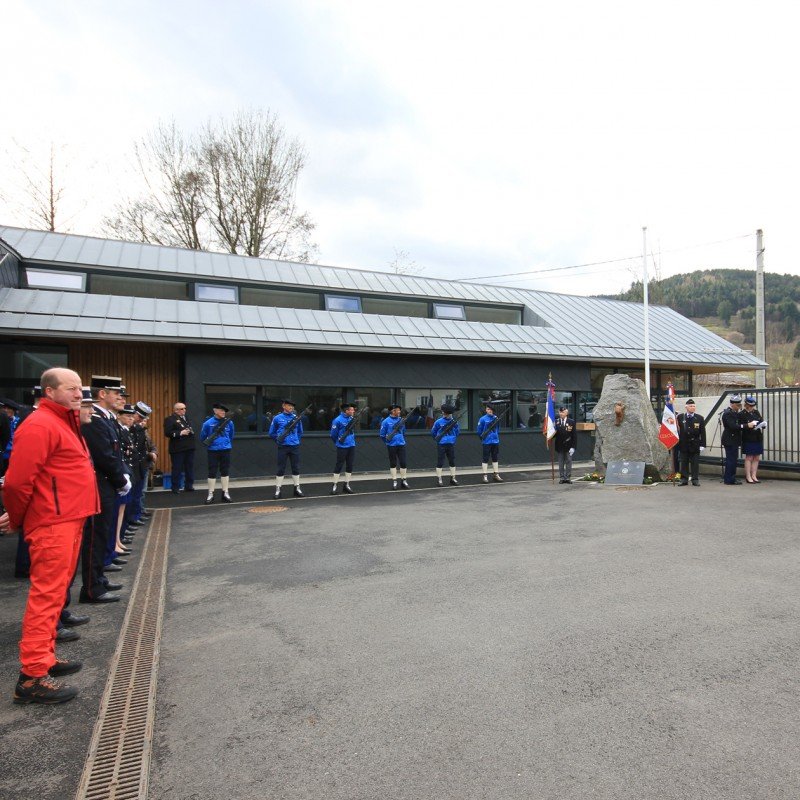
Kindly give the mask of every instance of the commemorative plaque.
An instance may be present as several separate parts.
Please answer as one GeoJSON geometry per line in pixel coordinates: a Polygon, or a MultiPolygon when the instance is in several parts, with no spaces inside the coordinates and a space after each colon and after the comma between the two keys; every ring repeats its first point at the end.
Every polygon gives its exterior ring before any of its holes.
{"type": "Polygon", "coordinates": [[[605,479],[605,485],[642,485],[643,483],[645,468],[645,462],[637,461],[612,461],[607,464],[605,479]]]}

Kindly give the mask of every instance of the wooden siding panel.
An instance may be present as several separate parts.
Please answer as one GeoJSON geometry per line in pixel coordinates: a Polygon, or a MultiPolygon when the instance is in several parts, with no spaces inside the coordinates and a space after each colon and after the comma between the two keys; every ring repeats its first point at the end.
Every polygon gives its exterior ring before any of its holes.
{"type": "Polygon", "coordinates": [[[81,341],[68,343],[68,366],[80,375],[84,384],[89,386],[92,375],[104,375],[121,376],[129,395],[128,402],[134,403],[141,400],[151,406],[153,411],[149,425],[150,435],[157,447],[159,455],[157,468],[167,473],[171,467],[167,450],[168,443],[163,434],[163,421],[172,412],[173,404],[179,400],[180,372],[180,348],[176,345],[81,341]]]}

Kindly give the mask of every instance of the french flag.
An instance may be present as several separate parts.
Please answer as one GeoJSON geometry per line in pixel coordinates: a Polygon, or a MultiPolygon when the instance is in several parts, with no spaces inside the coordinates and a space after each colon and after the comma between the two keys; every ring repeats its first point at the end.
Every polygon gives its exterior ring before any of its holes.
{"type": "Polygon", "coordinates": [[[674,410],[674,398],[675,394],[673,385],[670,381],[667,386],[667,393],[659,435],[659,439],[664,446],[669,450],[678,444],[679,439],[678,432],[674,410]]]}
{"type": "Polygon", "coordinates": [[[555,385],[550,378],[546,383],[548,392],[547,399],[546,414],[542,431],[548,443],[554,437],[556,432],[555,411],[555,385]]]}

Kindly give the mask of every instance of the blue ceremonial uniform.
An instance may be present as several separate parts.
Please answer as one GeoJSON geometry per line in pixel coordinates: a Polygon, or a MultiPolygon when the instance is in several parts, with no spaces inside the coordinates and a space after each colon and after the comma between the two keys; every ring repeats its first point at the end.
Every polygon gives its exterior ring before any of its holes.
{"type": "MultiPolygon", "coordinates": [[[[479,419],[477,427],[477,432],[479,436],[497,419],[497,416],[486,414],[479,419]]],[[[490,433],[482,440],[484,445],[498,445],[500,441],[499,436],[499,430],[500,424],[499,422],[490,433]]]]}
{"type": "MultiPolygon", "coordinates": [[[[293,422],[298,416],[294,413],[281,412],[274,417],[271,423],[268,435],[278,443],[278,448],[276,477],[281,478],[285,475],[286,463],[288,458],[293,476],[300,476],[300,456],[299,449],[303,432],[303,423],[299,420],[289,434],[281,441],[278,440],[285,428],[293,422]]],[[[280,496],[280,485],[275,496],[280,496]]],[[[299,485],[296,480],[295,486],[299,485]]]]}
{"type": "Polygon", "coordinates": [[[381,425],[379,435],[382,440],[386,443],[388,447],[397,447],[406,445],[406,441],[404,437],[404,432],[405,424],[401,417],[390,417],[384,419],[381,425]],[[397,431],[394,435],[391,440],[387,440],[387,436],[396,428],[401,424],[402,422],[404,426],[397,431]]]}
{"type": "MultiPolygon", "coordinates": [[[[233,421],[229,420],[220,434],[208,447],[208,451],[213,451],[228,450],[232,449],[232,443],[234,436],[234,426],[233,421]]],[[[215,416],[211,415],[203,424],[201,429],[200,438],[201,442],[208,438],[214,431],[221,420],[215,416]]]]}
{"type": "MultiPolygon", "coordinates": [[[[457,422],[450,431],[439,439],[436,441],[441,445],[450,445],[455,444],[456,440],[460,433],[460,429],[457,422]]],[[[443,428],[451,421],[445,417],[440,417],[434,424],[431,430],[431,435],[436,439],[438,433],[443,428]]]]}
{"type": "Polygon", "coordinates": [[[340,435],[354,418],[342,413],[334,419],[331,425],[330,435],[337,448],[345,449],[355,447],[356,443],[355,436],[355,424],[343,442],[339,442],[340,435]]]}

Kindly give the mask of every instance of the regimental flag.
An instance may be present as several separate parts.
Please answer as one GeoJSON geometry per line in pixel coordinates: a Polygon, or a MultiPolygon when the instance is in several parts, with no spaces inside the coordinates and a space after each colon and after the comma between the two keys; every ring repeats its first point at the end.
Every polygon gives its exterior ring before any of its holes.
{"type": "Polygon", "coordinates": [[[546,414],[544,419],[542,432],[548,443],[554,437],[556,432],[555,411],[555,383],[549,378],[546,384],[548,392],[547,397],[546,414]]]}
{"type": "Polygon", "coordinates": [[[678,444],[679,438],[676,420],[674,410],[674,385],[670,382],[667,386],[667,393],[659,435],[659,440],[667,449],[671,449],[678,444]]]}

